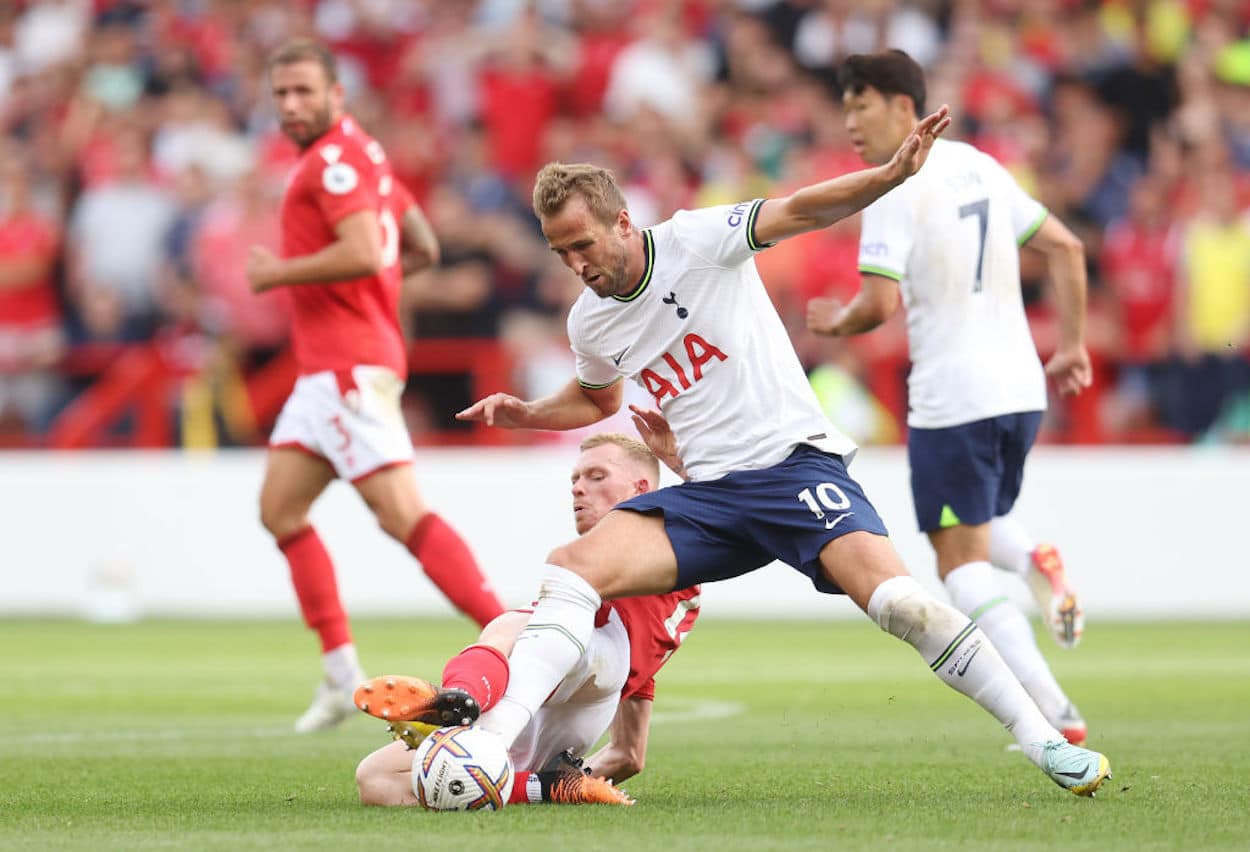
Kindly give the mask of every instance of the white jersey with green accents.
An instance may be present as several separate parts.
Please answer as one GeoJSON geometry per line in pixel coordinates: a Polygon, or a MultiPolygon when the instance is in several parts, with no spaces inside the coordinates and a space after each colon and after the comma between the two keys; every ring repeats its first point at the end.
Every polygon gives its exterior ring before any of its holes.
{"type": "Polygon", "coordinates": [[[589,388],[605,387],[626,376],[649,392],[673,428],[689,475],[694,480],[716,479],[732,471],[764,468],[781,462],[801,443],[849,458],[856,446],[826,419],[754,265],[754,222],[762,201],[758,201],[680,212],[671,219],[643,232],[645,271],[633,292],[601,299],[587,288],[573,306],[568,317],[568,336],[576,357],[578,381],[589,388]]]}
{"type": "Polygon", "coordinates": [[[906,312],[912,369],[909,378],[909,426],[924,428],[941,428],[1010,413],[1043,410],[1046,406],[1045,379],[1023,308],[1019,270],[1019,247],[1040,227],[1048,212],[1026,193],[996,160],[964,143],[937,140],[920,172],[864,210],[859,253],[859,271],[899,280],[906,312]]]}

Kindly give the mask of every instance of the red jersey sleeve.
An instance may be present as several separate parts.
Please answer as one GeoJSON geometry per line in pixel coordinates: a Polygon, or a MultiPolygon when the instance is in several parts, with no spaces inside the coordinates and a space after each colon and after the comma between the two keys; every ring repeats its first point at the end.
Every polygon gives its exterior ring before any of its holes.
{"type": "Polygon", "coordinates": [[[328,156],[329,152],[322,150],[322,163],[310,170],[310,181],[316,181],[311,193],[325,221],[331,228],[349,215],[364,209],[380,210],[378,178],[375,174],[375,168],[363,151],[357,148],[344,146],[334,152],[337,156],[328,156]]]}

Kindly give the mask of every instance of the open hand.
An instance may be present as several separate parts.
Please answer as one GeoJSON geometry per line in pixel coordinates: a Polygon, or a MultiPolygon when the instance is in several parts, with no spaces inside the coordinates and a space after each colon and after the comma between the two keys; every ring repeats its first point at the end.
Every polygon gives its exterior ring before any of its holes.
{"type": "Polygon", "coordinates": [[[660,412],[641,408],[633,404],[629,404],[634,424],[643,441],[659,460],[681,477],[685,477],[684,466],[679,454],[676,437],[667,421],[660,412]]]}
{"type": "Polygon", "coordinates": [[[523,428],[527,427],[529,410],[526,403],[517,397],[504,393],[495,393],[477,402],[455,415],[457,420],[484,422],[488,425],[511,429],[523,428]]]}
{"type": "Polygon", "coordinates": [[[897,170],[900,177],[906,178],[915,174],[925,162],[934,142],[952,124],[948,106],[944,104],[937,110],[921,119],[913,130],[904,140],[892,158],[890,165],[897,170]]]}

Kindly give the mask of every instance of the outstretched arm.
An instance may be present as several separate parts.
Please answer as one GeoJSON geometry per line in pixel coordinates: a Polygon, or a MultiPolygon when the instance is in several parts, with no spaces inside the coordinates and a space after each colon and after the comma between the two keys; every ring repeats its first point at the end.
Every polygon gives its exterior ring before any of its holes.
{"type": "Polygon", "coordinates": [[[617,381],[605,388],[597,389],[587,388],[574,379],[556,394],[531,401],[524,401],[510,394],[497,393],[483,399],[455,415],[459,420],[484,422],[489,425],[512,429],[568,430],[590,425],[611,415],[619,409],[623,395],[621,382],[617,381]]]}
{"type": "Polygon", "coordinates": [[[1061,394],[1075,394],[1092,384],[1092,369],[1089,356],[1084,344],[1087,282],[1084,249],[1082,243],[1059,219],[1050,214],[1026,244],[1044,252],[1049,275],[1055,286],[1060,320],[1060,337],[1058,347],[1046,365],[1046,374],[1054,379],[1061,394]]]}
{"type": "Polygon", "coordinates": [[[950,124],[949,109],[944,105],[935,112],[923,118],[906,138],[889,162],[883,165],[846,174],[830,180],[804,187],[787,197],[767,200],[761,207],[754,228],[755,238],[762,243],[772,243],[809,231],[824,228],[861,210],[917,172],[926,159],[934,141],[950,124]]]}
{"type": "Polygon", "coordinates": [[[641,772],[644,767],[653,701],[636,697],[622,700],[618,706],[617,712],[609,728],[609,741],[604,747],[585,761],[593,775],[619,783],[641,772]]]}

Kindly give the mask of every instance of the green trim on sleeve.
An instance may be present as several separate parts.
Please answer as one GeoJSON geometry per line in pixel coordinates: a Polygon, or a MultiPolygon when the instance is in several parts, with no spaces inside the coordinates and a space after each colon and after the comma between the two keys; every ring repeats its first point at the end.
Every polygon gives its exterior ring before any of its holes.
{"type": "Polygon", "coordinates": [[[1035,234],[1040,228],[1050,213],[1044,206],[1038,217],[1017,240],[1019,246],[1024,246],[1035,234]]]}
{"type": "Polygon", "coordinates": [[[759,211],[766,199],[759,199],[754,202],[748,215],[746,229],[746,235],[748,246],[753,252],[757,252],[767,248],[772,247],[776,243],[759,243],[755,235],[755,226],[759,211]]]}
{"type": "Polygon", "coordinates": [[[869,274],[876,275],[888,278],[900,283],[904,276],[903,274],[881,267],[861,264],[857,270],[862,274],[869,274]]]}
{"type": "Polygon", "coordinates": [[[606,383],[600,384],[589,383],[580,379],[578,381],[581,387],[592,390],[598,390],[607,388],[615,384],[620,381],[620,377],[617,377],[606,383]]]}

